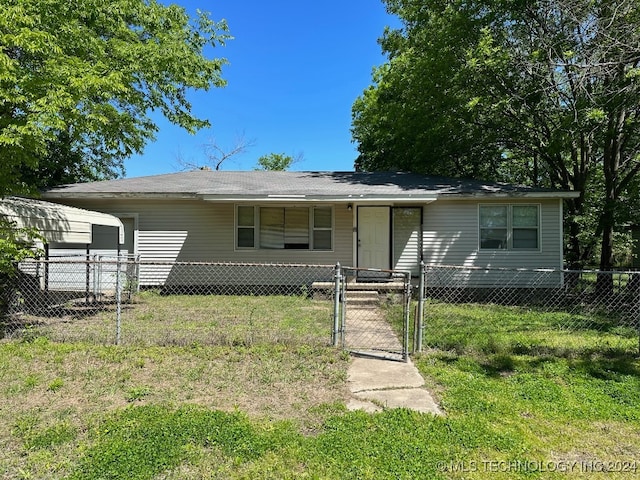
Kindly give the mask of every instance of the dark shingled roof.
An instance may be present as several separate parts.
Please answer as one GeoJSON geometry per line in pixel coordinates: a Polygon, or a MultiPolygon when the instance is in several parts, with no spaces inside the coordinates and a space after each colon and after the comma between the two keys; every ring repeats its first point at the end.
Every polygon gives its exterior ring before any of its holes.
{"type": "Polygon", "coordinates": [[[574,193],[463,179],[457,179],[398,172],[316,172],[262,171],[222,171],[196,170],[192,171],[106,181],[65,185],[51,189],[43,195],[50,198],[63,197],[177,196],[207,197],[242,196],[253,197],[298,195],[339,198],[362,197],[416,198],[455,195],[504,195],[508,196],[535,195],[565,197],[574,193]]]}

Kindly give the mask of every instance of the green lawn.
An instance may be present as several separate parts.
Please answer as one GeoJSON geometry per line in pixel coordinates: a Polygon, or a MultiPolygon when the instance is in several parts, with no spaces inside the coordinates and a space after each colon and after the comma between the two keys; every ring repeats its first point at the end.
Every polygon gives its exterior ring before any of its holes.
{"type": "MultiPolygon", "coordinates": [[[[0,441],[5,446],[0,453],[0,468],[6,478],[270,479],[305,478],[317,479],[560,478],[640,479],[640,362],[637,356],[637,337],[631,332],[611,329],[600,335],[589,329],[568,331],[557,328],[558,316],[506,307],[453,306],[440,304],[428,310],[427,351],[413,359],[447,414],[441,417],[393,409],[374,415],[345,411],[347,356],[327,345],[330,317],[322,303],[304,298],[166,297],[147,294],[127,314],[150,334],[146,322],[172,322],[171,337],[164,345],[147,346],[132,324],[123,346],[99,345],[49,327],[0,344],[0,441]],[[203,322],[215,324],[205,341],[195,341],[203,322]],[[288,325],[285,335],[273,335],[273,325],[288,325]],[[253,315],[234,309],[249,304],[253,315]],[[227,327],[234,333],[216,332],[227,327]]],[[[397,310],[389,308],[389,317],[397,318],[397,310]]],[[[101,318],[86,319],[100,325],[101,318]]]]}

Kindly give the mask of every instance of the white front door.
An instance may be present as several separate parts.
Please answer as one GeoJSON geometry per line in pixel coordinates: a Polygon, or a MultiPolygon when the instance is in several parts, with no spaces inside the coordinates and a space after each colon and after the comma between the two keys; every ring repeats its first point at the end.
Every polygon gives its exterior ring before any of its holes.
{"type": "Polygon", "coordinates": [[[358,207],[358,225],[357,229],[358,267],[363,268],[369,268],[390,269],[390,211],[389,207],[358,207]]]}

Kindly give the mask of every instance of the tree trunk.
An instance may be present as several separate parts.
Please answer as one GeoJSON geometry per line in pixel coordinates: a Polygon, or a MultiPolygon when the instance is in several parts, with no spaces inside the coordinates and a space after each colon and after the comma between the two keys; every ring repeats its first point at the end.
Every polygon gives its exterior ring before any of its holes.
{"type": "Polygon", "coordinates": [[[600,256],[600,263],[599,270],[602,272],[598,274],[596,288],[597,294],[607,296],[613,293],[613,277],[611,273],[609,273],[613,267],[613,222],[609,219],[613,216],[606,215],[608,209],[605,205],[605,211],[604,216],[608,217],[605,221],[602,236],[602,242],[600,256]]]}
{"type": "MultiPolygon", "coordinates": [[[[602,231],[602,239],[600,257],[600,271],[610,271],[613,267],[613,238],[616,216],[616,204],[618,200],[617,185],[623,141],[622,135],[626,113],[625,108],[613,109],[609,112],[607,130],[605,134],[605,141],[603,155],[604,189],[604,206],[599,223],[602,231]]],[[[603,273],[598,276],[597,289],[599,294],[610,294],[613,290],[613,284],[612,275],[603,273]]]]}

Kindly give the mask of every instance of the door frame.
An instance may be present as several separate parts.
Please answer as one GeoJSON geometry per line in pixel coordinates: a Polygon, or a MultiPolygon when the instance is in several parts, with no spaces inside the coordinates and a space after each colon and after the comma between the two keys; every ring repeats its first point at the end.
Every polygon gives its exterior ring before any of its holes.
{"type": "Polygon", "coordinates": [[[353,243],[354,249],[354,258],[358,268],[369,268],[370,265],[360,265],[360,255],[359,234],[361,218],[360,213],[360,209],[374,207],[388,209],[388,236],[389,234],[387,249],[387,269],[393,269],[394,255],[394,251],[397,239],[395,237],[394,226],[394,209],[410,208],[420,210],[418,232],[418,255],[417,262],[423,261],[423,256],[424,210],[424,205],[420,204],[414,205],[359,205],[355,208],[356,214],[354,217],[354,225],[353,229],[354,233],[353,243]]]}
{"type": "Polygon", "coordinates": [[[387,270],[391,268],[392,256],[392,242],[393,238],[392,231],[391,206],[387,205],[362,205],[357,207],[356,212],[356,216],[355,223],[356,221],[354,244],[355,242],[355,255],[356,263],[358,268],[371,268],[371,265],[361,265],[360,258],[361,247],[359,239],[361,224],[361,220],[360,209],[367,208],[383,208],[387,209],[388,213],[387,217],[388,221],[387,229],[388,235],[386,258],[387,267],[385,269],[387,270]]]}
{"type": "MultiPolygon", "coordinates": [[[[132,234],[133,242],[133,251],[128,253],[131,255],[138,255],[139,243],[139,213],[130,213],[116,213],[110,214],[117,217],[122,221],[124,219],[133,220],[133,230],[132,234]]],[[[127,234],[125,228],[125,240],[127,234]]]]}

